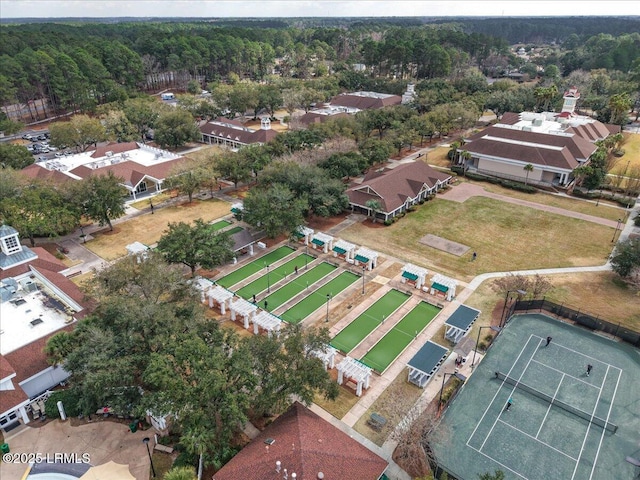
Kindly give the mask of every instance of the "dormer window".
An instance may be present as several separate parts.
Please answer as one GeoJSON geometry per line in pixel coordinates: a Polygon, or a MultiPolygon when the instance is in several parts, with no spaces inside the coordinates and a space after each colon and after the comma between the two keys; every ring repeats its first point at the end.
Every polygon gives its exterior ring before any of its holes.
{"type": "Polygon", "coordinates": [[[19,241],[18,234],[16,231],[16,233],[5,237],[1,239],[1,243],[0,246],[4,254],[8,256],[22,251],[22,246],[19,241]]]}

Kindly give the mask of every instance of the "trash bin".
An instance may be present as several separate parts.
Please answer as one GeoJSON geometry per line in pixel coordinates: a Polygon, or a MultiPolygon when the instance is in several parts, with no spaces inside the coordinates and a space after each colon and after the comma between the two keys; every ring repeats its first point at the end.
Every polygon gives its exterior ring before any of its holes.
{"type": "Polygon", "coordinates": [[[0,445],[0,450],[3,454],[7,453],[10,453],[10,449],[8,444],[6,443],[2,443],[4,444],[0,445]]]}
{"type": "Polygon", "coordinates": [[[131,432],[131,433],[135,433],[137,431],[138,427],[138,423],[139,422],[135,421],[129,424],[129,428],[131,432]]]}

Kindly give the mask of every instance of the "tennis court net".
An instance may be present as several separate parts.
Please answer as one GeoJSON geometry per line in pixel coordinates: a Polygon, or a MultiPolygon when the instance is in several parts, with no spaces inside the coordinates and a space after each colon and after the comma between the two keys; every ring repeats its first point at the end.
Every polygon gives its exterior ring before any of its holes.
{"type": "Polygon", "coordinates": [[[495,376],[506,383],[529,393],[545,401],[579,417],[585,420],[601,427],[608,431],[615,433],[619,427],[601,418],[586,412],[539,391],[517,380],[512,378],[501,372],[495,372],[495,376]]]}

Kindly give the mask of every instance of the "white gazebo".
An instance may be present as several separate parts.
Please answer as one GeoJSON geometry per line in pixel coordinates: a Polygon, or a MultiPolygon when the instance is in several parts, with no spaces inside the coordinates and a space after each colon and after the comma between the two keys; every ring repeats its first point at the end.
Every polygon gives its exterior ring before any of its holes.
{"type": "Polygon", "coordinates": [[[414,265],[410,263],[406,263],[402,269],[402,277],[401,279],[402,283],[407,283],[414,284],[416,288],[420,289],[426,282],[426,277],[428,273],[427,269],[414,265]]]}
{"type": "Polygon", "coordinates": [[[348,356],[344,360],[337,365],[338,375],[337,383],[342,385],[346,378],[347,382],[352,381],[356,383],[356,396],[362,396],[362,388],[368,389],[372,369],[359,361],[348,356]]]}
{"type": "Polygon", "coordinates": [[[218,285],[216,286],[210,289],[207,293],[209,300],[209,307],[213,308],[215,304],[219,305],[221,314],[226,314],[226,308],[231,306],[231,301],[234,295],[233,293],[218,285]]]}
{"type": "Polygon", "coordinates": [[[315,249],[322,249],[324,253],[328,253],[328,251],[332,249],[333,245],[333,237],[329,235],[325,234],[321,232],[316,232],[318,233],[313,234],[311,241],[311,246],[315,249]]]}
{"type": "Polygon", "coordinates": [[[355,245],[340,239],[334,244],[333,249],[333,256],[343,258],[349,263],[353,263],[353,258],[356,247],[355,245]]]}
{"type": "Polygon", "coordinates": [[[303,244],[308,245],[314,233],[314,230],[308,227],[301,225],[296,230],[293,235],[298,238],[303,244]]]}
{"type": "Polygon", "coordinates": [[[209,289],[213,288],[214,284],[212,281],[205,278],[200,277],[195,279],[192,283],[195,289],[199,291],[201,295],[201,302],[204,302],[206,293],[209,289]]]}
{"type": "Polygon", "coordinates": [[[355,253],[354,260],[355,265],[363,264],[368,270],[372,270],[377,264],[378,253],[364,247],[360,247],[355,253]]]}
{"type": "Polygon", "coordinates": [[[135,256],[139,259],[145,259],[150,248],[146,245],[145,245],[140,242],[136,241],[126,246],[127,254],[131,256],[135,256]]]}
{"type": "Polygon", "coordinates": [[[245,329],[249,329],[249,323],[254,317],[256,311],[258,307],[252,303],[249,302],[239,297],[236,301],[230,304],[231,318],[232,322],[236,320],[236,315],[239,315],[243,317],[243,321],[245,329]]]}
{"type": "Polygon", "coordinates": [[[455,297],[456,291],[457,281],[453,279],[440,274],[436,274],[432,277],[431,282],[430,293],[433,295],[437,295],[444,296],[446,300],[451,301],[455,297]]]}
{"type": "Polygon", "coordinates": [[[335,357],[337,350],[329,345],[326,345],[324,349],[318,349],[309,351],[309,355],[313,356],[321,360],[324,366],[325,370],[329,368],[333,369],[335,365],[335,357]]]}
{"type": "Polygon", "coordinates": [[[279,335],[282,321],[277,317],[266,311],[262,310],[254,316],[252,320],[254,327],[254,334],[259,334],[259,327],[268,332],[269,337],[274,331],[278,337],[279,335]]]}

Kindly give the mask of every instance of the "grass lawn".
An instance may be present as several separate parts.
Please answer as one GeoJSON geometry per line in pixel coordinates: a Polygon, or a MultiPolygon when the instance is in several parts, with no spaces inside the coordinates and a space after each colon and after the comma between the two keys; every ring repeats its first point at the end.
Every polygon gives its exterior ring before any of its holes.
{"type": "Polygon", "coordinates": [[[263,269],[268,265],[281,259],[295,252],[295,250],[287,246],[283,246],[271,251],[268,253],[239,268],[217,280],[216,283],[226,288],[228,288],[238,283],[263,269]]]}
{"type": "Polygon", "coordinates": [[[292,324],[299,323],[322,306],[326,304],[326,299],[327,295],[335,296],[361,278],[350,272],[341,272],[338,276],[331,280],[291,307],[280,316],[285,321],[292,324]]]}
{"type": "Polygon", "coordinates": [[[184,155],[185,156],[191,159],[198,161],[206,160],[225,151],[221,147],[213,145],[205,145],[199,144],[200,148],[198,150],[190,152],[184,155]]]}
{"type": "Polygon", "coordinates": [[[480,182],[458,177],[458,181],[471,183],[482,186],[486,191],[510,197],[559,208],[579,213],[590,215],[615,221],[622,216],[624,216],[625,211],[616,204],[607,203],[606,201],[601,201],[599,206],[592,202],[576,198],[570,198],[543,192],[538,192],[534,194],[529,194],[510,189],[494,184],[487,182],[480,182]]]}
{"type": "Polygon", "coordinates": [[[323,262],[308,270],[301,269],[299,274],[292,277],[291,281],[281,287],[266,298],[271,309],[274,310],[308,288],[327,275],[334,271],[337,267],[325,262],[323,262]]]}
{"type": "MultiPolygon", "coordinates": [[[[590,273],[547,275],[546,277],[554,287],[544,295],[546,299],[573,309],[580,310],[614,324],[619,323],[624,327],[640,332],[640,303],[636,294],[619,281],[617,275],[611,272],[592,272],[590,273]]],[[[469,336],[475,340],[480,326],[489,325],[493,316],[495,324],[501,313],[505,295],[497,293],[492,287],[494,281],[486,281],[463,303],[481,311],[481,315],[472,328],[469,336]]],[[[484,335],[490,333],[488,329],[482,331],[481,340],[484,335]]],[[[448,346],[447,341],[442,338],[442,346],[448,346]]]]}
{"type": "Polygon", "coordinates": [[[457,278],[468,280],[483,272],[522,270],[526,269],[598,265],[603,263],[610,253],[613,229],[580,220],[506,203],[483,197],[474,197],[461,204],[437,198],[419,207],[391,226],[382,228],[367,222],[355,224],[340,233],[343,239],[372,248],[408,261],[447,273],[457,278]],[[460,257],[419,243],[419,239],[428,233],[470,246],[470,251],[460,257]],[[471,251],[477,251],[477,261],[470,262],[471,251]]]}
{"type": "MultiPolygon", "coordinates": [[[[334,401],[325,399],[323,395],[319,394],[315,395],[313,402],[331,414],[338,419],[342,419],[347,412],[361,399],[355,395],[354,390],[344,385],[338,385],[338,396],[334,401]]],[[[330,369],[328,372],[331,378],[334,382],[337,381],[338,373],[336,369],[330,369]]]]}
{"type": "Polygon", "coordinates": [[[343,352],[348,353],[356,347],[365,338],[383,322],[384,318],[388,317],[393,313],[410,298],[410,296],[393,288],[375,302],[337,334],[331,341],[332,346],[343,352]]]}
{"type": "Polygon", "coordinates": [[[630,133],[625,132],[623,135],[624,139],[621,146],[625,153],[622,157],[618,158],[614,166],[611,171],[612,174],[624,173],[628,164],[630,172],[635,167],[640,169],[640,134],[630,133]]]}
{"type": "Polygon", "coordinates": [[[150,468],[149,479],[155,478],[162,479],[165,475],[172,467],[174,459],[172,455],[162,452],[153,451],[152,454],[153,465],[157,476],[153,477],[153,473],[150,468]]]}
{"type": "Polygon", "coordinates": [[[152,201],[155,207],[161,204],[161,203],[174,197],[170,191],[165,191],[149,198],[145,198],[141,200],[136,201],[129,204],[131,207],[139,210],[143,210],[151,207],[150,206],[152,201]]]}
{"type": "Polygon", "coordinates": [[[382,393],[365,413],[354,425],[354,429],[378,445],[381,446],[389,435],[415,403],[423,392],[423,390],[407,381],[407,373],[404,369],[382,393]],[[370,418],[370,414],[375,412],[388,419],[386,425],[379,431],[374,430],[365,423],[370,418]]]}
{"type": "Polygon", "coordinates": [[[423,160],[431,166],[442,167],[450,167],[451,163],[447,156],[450,149],[450,147],[439,146],[432,150],[427,153],[426,159],[423,160]]]}
{"type": "Polygon", "coordinates": [[[201,218],[205,221],[212,221],[229,213],[229,203],[217,200],[194,200],[191,204],[187,203],[155,210],[155,214],[142,215],[114,225],[114,231],[110,232],[107,227],[93,235],[94,239],[87,242],[86,247],[105,260],[110,261],[126,255],[126,245],[138,241],[149,246],[156,243],[168,227],[168,222],[183,222],[190,223],[197,219],[201,218]]]}
{"type": "Polygon", "coordinates": [[[387,368],[431,321],[439,313],[440,309],[432,305],[425,302],[420,302],[417,306],[412,309],[408,314],[369,350],[365,356],[359,359],[364,363],[379,372],[384,372],[387,368]]]}

